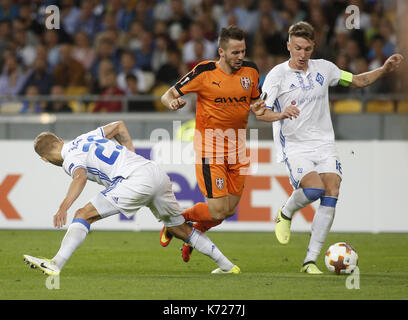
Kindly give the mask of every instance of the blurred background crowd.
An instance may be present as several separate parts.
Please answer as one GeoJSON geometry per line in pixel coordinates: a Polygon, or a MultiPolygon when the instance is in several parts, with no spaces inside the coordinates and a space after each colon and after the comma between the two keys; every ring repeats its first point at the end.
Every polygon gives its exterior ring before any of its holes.
{"type": "MultiPolygon", "coordinates": [[[[323,58],[332,61],[342,69],[358,74],[379,67],[392,54],[400,51],[397,39],[397,0],[181,0],[95,0],[79,1],[75,0],[45,1],[0,0],[0,98],[4,100],[8,97],[18,95],[30,97],[41,95],[115,95],[132,97],[145,94],[158,97],[200,61],[217,59],[217,37],[222,27],[235,24],[246,31],[247,57],[256,63],[259,69],[261,85],[268,70],[289,58],[286,48],[287,32],[290,25],[302,20],[310,22],[316,29],[316,44],[314,58],[323,58]],[[60,12],[60,29],[49,29],[45,28],[46,6],[57,5],[60,12]],[[360,29],[347,29],[345,23],[347,18],[346,9],[347,5],[356,5],[360,10],[360,29]]],[[[62,112],[115,112],[123,110],[121,101],[106,101],[102,100],[85,103],[70,103],[59,101],[53,103],[24,101],[14,111],[18,113],[62,112]]],[[[402,92],[401,83],[393,77],[387,78],[360,92],[391,93],[402,92]]],[[[148,100],[129,102],[128,111],[165,111],[159,101],[148,100]]],[[[347,93],[349,89],[338,87],[333,92],[347,93]]]]}

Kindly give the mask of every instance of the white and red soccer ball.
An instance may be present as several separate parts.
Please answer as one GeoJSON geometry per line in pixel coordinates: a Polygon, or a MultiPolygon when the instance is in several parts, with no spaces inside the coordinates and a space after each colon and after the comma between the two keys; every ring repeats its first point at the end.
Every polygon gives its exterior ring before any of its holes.
{"type": "Polygon", "coordinates": [[[339,242],[330,246],[327,251],[325,257],[325,263],[328,270],[337,274],[349,274],[357,267],[358,263],[358,255],[354,248],[350,245],[344,242],[339,242]]]}

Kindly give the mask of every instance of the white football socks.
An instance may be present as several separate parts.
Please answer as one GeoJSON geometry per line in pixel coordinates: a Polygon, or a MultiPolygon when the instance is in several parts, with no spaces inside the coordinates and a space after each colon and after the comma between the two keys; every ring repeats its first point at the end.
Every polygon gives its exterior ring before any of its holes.
{"type": "Polygon", "coordinates": [[[74,219],[72,223],[68,228],[66,233],[63,239],[59,250],[55,256],[51,261],[61,270],[76,249],[82,244],[86,237],[89,231],[89,224],[85,220],[81,219],[74,219]]]}
{"type": "Polygon", "coordinates": [[[326,206],[321,204],[317,210],[314,217],[312,224],[311,232],[311,236],[306,256],[304,263],[311,261],[316,261],[319,255],[332,225],[334,219],[335,211],[335,206],[326,206]]]}
{"type": "Polygon", "coordinates": [[[306,196],[302,188],[301,188],[294,190],[291,195],[286,202],[282,209],[282,214],[291,219],[294,213],[299,210],[303,208],[314,201],[315,200],[309,200],[306,196]]]}
{"type": "Polygon", "coordinates": [[[193,230],[190,236],[186,241],[189,245],[196,249],[203,254],[208,256],[216,262],[216,263],[222,270],[227,271],[231,269],[235,265],[225,257],[222,253],[207,236],[198,230],[193,228],[193,230]]]}

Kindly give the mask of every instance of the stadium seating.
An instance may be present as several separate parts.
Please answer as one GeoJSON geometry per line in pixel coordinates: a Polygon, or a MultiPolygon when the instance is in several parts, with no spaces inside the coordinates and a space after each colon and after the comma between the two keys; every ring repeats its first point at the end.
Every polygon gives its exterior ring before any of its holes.
{"type": "Polygon", "coordinates": [[[333,107],[335,113],[343,114],[346,113],[361,113],[362,111],[362,104],[360,100],[354,99],[349,99],[345,100],[341,100],[334,102],[333,107]]]}
{"type": "Polygon", "coordinates": [[[408,113],[408,101],[399,101],[397,104],[397,112],[400,113],[408,113]]]}
{"type": "Polygon", "coordinates": [[[365,111],[369,113],[393,113],[395,108],[394,101],[384,101],[380,100],[382,101],[371,101],[367,102],[365,111]]]}

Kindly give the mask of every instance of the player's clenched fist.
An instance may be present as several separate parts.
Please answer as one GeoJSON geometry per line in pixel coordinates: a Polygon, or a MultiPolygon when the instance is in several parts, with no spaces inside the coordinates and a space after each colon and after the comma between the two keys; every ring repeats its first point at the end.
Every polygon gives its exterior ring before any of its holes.
{"type": "Polygon", "coordinates": [[[187,102],[184,100],[180,98],[175,98],[177,99],[173,99],[170,103],[169,108],[173,110],[177,110],[185,106],[187,102]]]}
{"type": "Polygon", "coordinates": [[[257,116],[261,116],[265,113],[266,107],[266,106],[265,102],[261,99],[257,100],[257,101],[250,105],[250,107],[253,113],[257,116]]]}
{"type": "Polygon", "coordinates": [[[394,54],[386,60],[383,66],[383,70],[386,72],[391,72],[396,70],[399,65],[403,60],[404,59],[402,55],[400,54],[394,54]]]}

